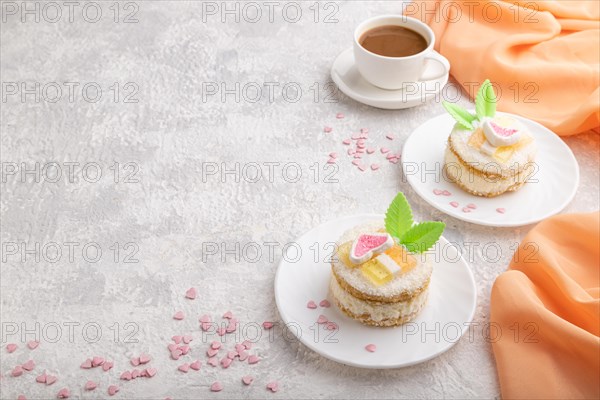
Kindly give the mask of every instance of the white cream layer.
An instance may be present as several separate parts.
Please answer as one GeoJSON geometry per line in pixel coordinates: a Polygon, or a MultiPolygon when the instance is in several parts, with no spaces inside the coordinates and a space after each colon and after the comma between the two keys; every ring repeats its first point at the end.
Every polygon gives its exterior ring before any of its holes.
{"type": "Polygon", "coordinates": [[[413,298],[408,301],[390,303],[386,303],[367,301],[356,298],[342,288],[339,284],[334,276],[331,276],[330,288],[332,296],[347,310],[355,316],[366,316],[370,319],[377,322],[390,319],[396,319],[408,316],[414,313],[418,313],[426,303],[428,296],[428,288],[413,298]]]}
{"type": "Polygon", "coordinates": [[[486,195],[503,193],[516,184],[524,183],[534,171],[531,164],[526,170],[507,177],[490,177],[476,173],[471,170],[466,166],[462,162],[448,147],[445,153],[445,159],[446,173],[448,177],[463,187],[471,191],[486,195]]]}

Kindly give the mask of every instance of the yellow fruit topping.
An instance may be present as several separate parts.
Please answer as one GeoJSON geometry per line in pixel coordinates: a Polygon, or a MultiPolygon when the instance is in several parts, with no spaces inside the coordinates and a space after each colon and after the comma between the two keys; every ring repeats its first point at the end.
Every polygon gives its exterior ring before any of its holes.
{"type": "Polygon", "coordinates": [[[524,135],[519,141],[513,145],[509,146],[504,146],[498,147],[494,154],[495,159],[501,162],[506,162],[512,157],[513,153],[526,145],[532,142],[533,138],[529,136],[524,135]]]}
{"type": "Polygon", "coordinates": [[[338,261],[338,260],[348,267],[355,267],[355,266],[350,260],[349,255],[351,250],[352,244],[352,242],[347,242],[340,245],[335,254],[334,261],[338,261]]]}
{"type": "Polygon", "coordinates": [[[477,128],[471,135],[468,141],[468,145],[469,145],[475,148],[479,149],[482,147],[486,140],[487,140],[483,131],[481,128],[477,128]]]}
{"type": "Polygon", "coordinates": [[[393,275],[385,265],[383,265],[376,257],[362,264],[360,268],[362,273],[374,284],[378,286],[385,284],[393,279],[393,275]]]}
{"type": "Polygon", "coordinates": [[[417,265],[417,261],[415,257],[408,253],[406,249],[402,246],[396,245],[391,248],[385,251],[385,254],[395,261],[402,270],[402,273],[406,273],[413,269],[417,265]]]}

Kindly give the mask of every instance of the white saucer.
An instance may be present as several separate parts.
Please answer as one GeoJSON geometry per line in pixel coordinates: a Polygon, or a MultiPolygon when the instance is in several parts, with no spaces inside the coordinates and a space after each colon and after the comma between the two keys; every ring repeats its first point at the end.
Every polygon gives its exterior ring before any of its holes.
{"type": "Polygon", "coordinates": [[[464,191],[451,182],[447,181],[443,169],[444,152],[447,144],[447,139],[455,123],[454,119],[448,114],[440,115],[429,120],[415,130],[406,141],[402,153],[402,161],[404,177],[418,194],[431,205],[441,211],[458,219],[481,225],[503,227],[510,227],[526,225],[538,222],[558,213],[568,205],[575,195],[579,182],[579,166],[571,150],[556,134],[534,121],[513,114],[499,113],[509,115],[523,123],[535,139],[538,148],[535,162],[537,169],[527,183],[517,191],[490,198],[475,196],[464,191]],[[449,191],[451,196],[435,195],[435,189],[449,191]],[[467,213],[462,210],[467,204],[474,204],[476,208],[467,213]],[[450,202],[456,202],[460,205],[454,208],[450,202]],[[504,213],[500,213],[497,209],[504,209],[504,213]]]}
{"type": "MultiPolygon", "coordinates": [[[[421,105],[435,97],[443,88],[448,80],[448,73],[437,79],[409,84],[405,88],[398,90],[385,90],[372,85],[363,78],[356,67],[354,60],[353,49],[349,48],[341,53],[334,62],[331,69],[331,77],[341,91],[349,97],[359,102],[375,107],[385,109],[401,109],[413,107],[421,105]]],[[[436,63],[431,63],[438,68],[441,67],[436,63]]]]}
{"type": "Polygon", "coordinates": [[[466,331],[474,315],[476,304],[477,292],[473,275],[458,249],[442,237],[430,254],[433,267],[428,302],[416,319],[400,327],[384,328],[366,326],[348,317],[339,310],[328,295],[328,288],[331,275],[330,257],[334,248],[333,244],[347,229],[373,221],[383,221],[384,215],[357,215],[334,220],[318,226],[295,241],[279,265],[275,281],[275,297],[280,314],[289,331],[308,347],[323,356],[337,362],[357,367],[381,369],[402,367],[417,364],[438,356],[453,346],[466,331]],[[320,313],[337,324],[339,329],[331,331],[316,323],[320,313]],[[331,302],[331,308],[308,309],[307,304],[311,299],[317,303],[326,298],[331,302]],[[372,353],[364,350],[367,344],[376,344],[377,350],[372,353]]]}

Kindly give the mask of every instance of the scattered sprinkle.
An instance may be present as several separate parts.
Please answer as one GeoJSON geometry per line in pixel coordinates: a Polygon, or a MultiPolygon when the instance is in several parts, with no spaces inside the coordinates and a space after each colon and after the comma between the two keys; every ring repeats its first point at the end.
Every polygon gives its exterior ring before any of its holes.
{"type": "Polygon", "coordinates": [[[452,207],[457,208],[459,205],[459,203],[455,201],[453,201],[449,203],[452,207]]]}
{"type": "Polygon", "coordinates": [[[325,133],[329,133],[332,132],[332,128],[328,126],[325,126],[323,130],[324,130],[325,133]]]}
{"type": "Polygon", "coordinates": [[[274,393],[275,392],[277,392],[279,388],[278,383],[279,382],[274,381],[273,382],[269,382],[266,386],[267,390],[269,390],[274,393]]]}
{"type": "Polygon", "coordinates": [[[318,318],[317,321],[318,324],[324,324],[330,321],[325,316],[321,314],[318,318]]]}
{"type": "Polygon", "coordinates": [[[30,341],[27,343],[27,347],[32,350],[36,349],[39,345],[40,343],[37,341],[30,341]]]}
{"type": "Polygon", "coordinates": [[[374,344],[369,344],[365,346],[365,349],[369,352],[375,352],[376,350],[376,345],[374,344]]]}
{"type": "Polygon", "coordinates": [[[351,140],[350,139],[346,139],[341,142],[345,145],[349,145],[351,144],[351,140]]]}
{"type": "Polygon", "coordinates": [[[252,384],[252,383],[254,379],[252,376],[248,375],[242,377],[242,381],[245,385],[249,386],[248,385],[252,384]]]}
{"type": "Polygon", "coordinates": [[[329,308],[331,306],[330,302],[326,299],[324,299],[318,304],[322,307],[325,308],[329,308]]]}
{"type": "Polygon", "coordinates": [[[70,396],[70,392],[68,388],[64,388],[58,391],[57,397],[61,399],[65,399],[69,397],[70,396]]]}
{"type": "Polygon", "coordinates": [[[501,214],[503,214],[507,211],[503,208],[497,208],[496,211],[497,212],[501,214]]]}
{"type": "Polygon", "coordinates": [[[383,147],[380,149],[380,151],[383,155],[384,154],[388,153],[390,150],[390,149],[383,147]]]}
{"type": "Polygon", "coordinates": [[[315,309],[317,308],[317,304],[312,300],[310,300],[307,304],[307,308],[311,309],[315,309]]]}
{"type": "Polygon", "coordinates": [[[389,140],[394,140],[394,136],[392,134],[388,134],[387,136],[386,134],[386,138],[389,140]]]}
{"type": "Polygon", "coordinates": [[[375,171],[379,169],[380,168],[379,164],[372,164],[371,166],[371,170],[375,171]]]}
{"type": "Polygon", "coordinates": [[[110,385],[108,388],[108,393],[110,396],[114,396],[118,391],[119,393],[119,387],[115,385],[110,385]]]}
{"type": "Polygon", "coordinates": [[[197,293],[196,289],[192,287],[187,290],[185,294],[185,297],[192,300],[196,298],[197,294],[197,293]]]}
{"type": "Polygon", "coordinates": [[[84,387],[85,389],[86,390],[91,391],[96,389],[97,388],[97,384],[94,382],[90,380],[91,381],[87,381],[84,387]]]}
{"type": "Polygon", "coordinates": [[[476,210],[477,206],[475,204],[471,203],[466,206],[466,207],[474,210],[475,208],[476,210]]]}
{"type": "Polygon", "coordinates": [[[174,314],[173,319],[178,320],[183,320],[184,318],[184,313],[182,311],[178,311],[174,314]]]}
{"type": "Polygon", "coordinates": [[[218,381],[215,382],[211,384],[210,390],[213,392],[219,392],[223,389],[223,385],[218,381]]]}
{"type": "Polygon", "coordinates": [[[343,113],[337,113],[336,116],[337,119],[343,119],[345,117],[343,113]]]}
{"type": "Polygon", "coordinates": [[[248,358],[248,363],[251,364],[255,364],[259,362],[260,360],[260,358],[258,356],[254,355],[250,355],[248,358]]]}
{"type": "Polygon", "coordinates": [[[8,353],[12,353],[18,348],[17,344],[11,343],[10,343],[6,345],[6,349],[8,353]]]}

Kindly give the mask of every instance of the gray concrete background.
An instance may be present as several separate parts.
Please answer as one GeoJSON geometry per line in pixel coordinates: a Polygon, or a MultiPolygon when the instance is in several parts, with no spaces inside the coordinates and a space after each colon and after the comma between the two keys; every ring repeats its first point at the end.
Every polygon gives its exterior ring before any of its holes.
{"type": "MultiPolygon", "coordinates": [[[[62,15],[55,23],[56,11],[39,2],[39,23],[29,14],[25,23],[4,0],[1,33],[1,156],[5,175],[16,165],[16,174],[4,176],[1,199],[3,259],[1,273],[2,346],[14,341],[20,348],[13,354],[1,350],[1,398],[54,398],[61,387],[69,387],[76,398],[104,398],[108,384],[117,383],[122,390],[115,398],[364,398],[495,398],[500,394],[490,345],[482,332],[488,320],[490,290],[495,277],[505,270],[515,245],[532,228],[503,229],[480,227],[445,216],[422,201],[403,180],[400,167],[378,158],[381,170],[362,172],[351,166],[340,141],[361,128],[369,128],[373,145],[386,145],[397,152],[413,129],[444,110],[437,100],[411,110],[383,111],[358,104],[329,86],[329,67],[337,54],[351,45],[353,26],[369,16],[400,11],[400,2],[301,3],[302,14],[294,24],[296,5],[284,2],[273,5],[272,21],[265,3],[257,2],[263,14],[255,23],[255,11],[239,3],[239,23],[229,14],[221,22],[221,2],[97,2],[95,7],[77,1],[69,22],[68,7],[58,2],[62,15]],[[418,219],[443,219],[447,224],[446,238],[461,243],[498,243],[502,249],[499,261],[492,261],[478,249],[464,252],[479,284],[475,334],[439,357],[415,367],[377,372],[347,367],[323,358],[276,330],[272,338],[263,337],[253,348],[264,359],[255,367],[235,363],[230,369],[203,367],[201,372],[179,373],[165,348],[172,334],[193,333],[192,357],[205,361],[196,318],[206,313],[217,317],[229,309],[245,324],[279,319],[273,297],[273,279],[283,246],[322,222],[354,213],[383,212],[398,190],[406,192],[418,219]],[[130,357],[148,352],[159,372],[152,380],[118,381],[130,357]],[[109,372],[80,370],[79,364],[94,354],[114,360],[115,368],[109,372]],[[18,378],[9,377],[13,367],[31,358],[37,363],[36,370],[18,378]],[[44,368],[60,378],[48,388],[33,381],[44,368]],[[340,153],[339,170],[330,170],[324,165],[331,150],[340,153]],[[198,287],[200,297],[192,303],[182,297],[189,286],[198,287]],[[23,162],[30,170],[39,162],[40,178],[21,175],[23,162]],[[11,82],[40,89],[24,98],[11,82]],[[265,393],[265,383],[277,379],[281,388],[277,394],[265,393]],[[207,388],[217,379],[223,382],[225,390],[216,396],[207,388]],[[249,372],[257,378],[252,387],[242,386],[239,378],[249,372]],[[37,335],[43,342],[32,352],[23,343],[37,335]],[[102,385],[93,393],[82,390],[88,378],[102,385]],[[256,259],[247,243],[256,243],[263,253],[256,259]],[[188,316],[179,323],[170,317],[180,309],[188,316]],[[235,248],[240,245],[240,260],[222,250],[235,248]],[[223,86],[234,90],[239,82],[239,91],[221,98],[223,86]],[[210,243],[217,243],[218,255],[206,256],[210,243]],[[262,168],[262,177],[253,183],[256,163],[262,168]],[[222,168],[235,169],[236,162],[241,170],[221,176],[222,168]],[[276,242],[271,260],[266,242],[276,242]],[[398,138],[391,143],[384,138],[390,132],[398,138]],[[333,127],[332,134],[322,133],[325,125],[333,127]],[[217,175],[205,175],[216,165],[217,175]],[[103,15],[94,23],[98,8],[103,15]],[[206,90],[220,88],[215,96],[206,90]],[[57,169],[63,176],[54,182],[57,169]],[[34,253],[20,254],[24,247],[34,253]]],[[[599,141],[595,133],[564,139],[574,151],[581,168],[581,184],[576,197],[564,212],[585,212],[598,209],[599,141]]],[[[466,107],[471,103],[463,96],[459,102],[466,107]]]]}

